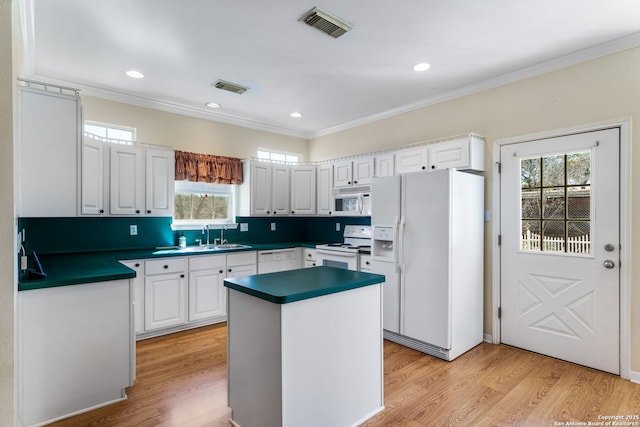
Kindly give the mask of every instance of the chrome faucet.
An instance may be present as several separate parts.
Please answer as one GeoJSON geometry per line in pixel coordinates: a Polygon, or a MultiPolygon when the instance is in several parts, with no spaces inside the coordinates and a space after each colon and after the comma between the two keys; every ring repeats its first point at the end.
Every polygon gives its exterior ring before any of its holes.
{"type": "Polygon", "coordinates": [[[206,243],[208,245],[210,244],[209,237],[209,224],[205,224],[203,227],[202,232],[202,234],[204,234],[206,229],[207,238],[206,243]]]}
{"type": "Polygon", "coordinates": [[[223,244],[228,243],[228,240],[224,239],[224,232],[225,226],[223,225],[220,229],[220,244],[225,245],[223,244]]]}

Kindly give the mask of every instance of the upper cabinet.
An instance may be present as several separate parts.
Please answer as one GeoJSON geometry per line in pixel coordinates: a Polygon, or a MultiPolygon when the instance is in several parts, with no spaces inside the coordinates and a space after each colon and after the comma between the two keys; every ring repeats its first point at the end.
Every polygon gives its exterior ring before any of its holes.
{"type": "Polygon", "coordinates": [[[484,141],[480,138],[472,134],[462,138],[404,149],[396,150],[395,157],[395,172],[398,174],[429,170],[452,168],[464,170],[484,171],[484,141]]]}
{"type": "Polygon", "coordinates": [[[316,197],[317,208],[316,211],[318,215],[332,215],[332,200],[333,178],[333,164],[322,164],[317,166],[317,174],[316,197]]]}
{"type": "Polygon", "coordinates": [[[17,214],[24,217],[65,217],[76,216],[78,211],[78,197],[79,185],[77,169],[80,148],[79,143],[82,119],[80,98],[75,90],[55,92],[19,85],[17,94],[18,100],[18,121],[17,128],[18,148],[16,152],[19,199],[17,214]]]}
{"type": "Polygon", "coordinates": [[[101,215],[105,213],[105,198],[107,183],[105,178],[108,165],[108,158],[104,153],[109,151],[105,142],[93,138],[87,137],[83,139],[81,157],[81,200],[80,213],[83,215],[101,215]]]}
{"type": "Polygon", "coordinates": [[[109,214],[114,215],[142,215],[169,216],[173,215],[174,152],[168,149],[150,148],[132,145],[111,144],[110,151],[109,180],[110,184],[109,195],[109,214]]]}
{"type": "Polygon", "coordinates": [[[365,157],[362,157],[351,160],[340,161],[333,164],[333,184],[334,188],[347,187],[357,185],[366,185],[371,184],[371,181],[374,175],[374,158],[369,156],[365,157]]]}
{"type": "Polygon", "coordinates": [[[302,166],[291,166],[291,214],[296,215],[314,215],[316,212],[316,166],[312,165],[306,165],[302,166]]]}
{"type": "Polygon", "coordinates": [[[254,215],[285,215],[290,214],[290,166],[281,164],[277,164],[256,160],[246,160],[243,166],[244,176],[241,191],[239,211],[241,216],[254,215]]]}
{"type": "Polygon", "coordinates": [[[395,173],[395,157],[393,152],[390,153],[376,154],[375,159],[375,177],[382,177],[393,176],[395,173]]]}

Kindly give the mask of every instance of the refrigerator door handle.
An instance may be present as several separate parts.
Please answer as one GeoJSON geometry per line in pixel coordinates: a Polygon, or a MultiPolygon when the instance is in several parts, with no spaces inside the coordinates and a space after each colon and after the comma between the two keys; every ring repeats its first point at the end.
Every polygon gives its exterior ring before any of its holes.
{"type": "Polygon", "coordinates": [[[398,245],[398,258],[397,262],[402,268],[404,264],[404,244],[403,246],[405,218],[404,214],[400,219],[397,239],[398,245]]]}

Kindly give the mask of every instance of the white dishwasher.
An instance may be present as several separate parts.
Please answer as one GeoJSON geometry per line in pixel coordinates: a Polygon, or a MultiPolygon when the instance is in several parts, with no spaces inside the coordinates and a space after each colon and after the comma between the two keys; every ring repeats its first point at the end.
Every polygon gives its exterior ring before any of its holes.
{"type": "Polygon", "coordinates": [[[258,274],[268,273],[295,269],[302,268],[302,263],[299,254],[301,248],[287,248],[289,249],[267,250],[258,252],[258,274]]]}

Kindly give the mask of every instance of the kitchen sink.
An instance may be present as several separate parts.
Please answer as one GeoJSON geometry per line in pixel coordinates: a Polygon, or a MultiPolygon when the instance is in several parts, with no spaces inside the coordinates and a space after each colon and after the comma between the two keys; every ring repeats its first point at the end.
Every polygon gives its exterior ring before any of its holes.
{"type": "Polygon", "coordinates": [[[247,245],[231,243],[230,244],[208,245],[189,246],[189,247],[183,249],[179,249],[178,252],[205,252],[210,251],[225,250],[244,249],[251,248],[251,246],[247,245]]]}

